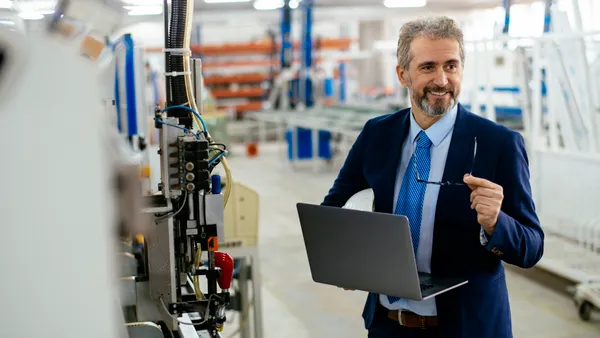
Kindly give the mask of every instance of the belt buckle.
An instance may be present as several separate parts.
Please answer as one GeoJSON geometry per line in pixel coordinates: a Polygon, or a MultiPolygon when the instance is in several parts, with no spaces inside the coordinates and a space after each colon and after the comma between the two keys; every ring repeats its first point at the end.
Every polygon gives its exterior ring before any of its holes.
{"type": "Polygon", "coordinates": [[[400,325],[403,326],[404,326],[402,312],[403,314],[404,310],[398,310],[398,320],[400,325]]]}

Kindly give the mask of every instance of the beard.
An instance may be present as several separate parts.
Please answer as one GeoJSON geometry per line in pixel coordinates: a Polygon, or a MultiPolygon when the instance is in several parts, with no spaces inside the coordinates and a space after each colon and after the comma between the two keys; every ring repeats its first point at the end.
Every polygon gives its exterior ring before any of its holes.
{"type": "Polygon", "coordinates": [[[425,87],[422,94],[418,93],[412,86],[411,81],[408,81],[408,87],[411,99],[413,103],[418,105],[421,110],[427,115],[433,117],[441,116],[445,114],[455,107],[457,103],[457,97],[460,92],[451,86],[441,87],[433,85],[425,87]],[[450,99],[446,102],[446,98],[435,98],[434,104],[430,104],[426,94],[431,93],[447,93],[450,95],[450,99]]]}

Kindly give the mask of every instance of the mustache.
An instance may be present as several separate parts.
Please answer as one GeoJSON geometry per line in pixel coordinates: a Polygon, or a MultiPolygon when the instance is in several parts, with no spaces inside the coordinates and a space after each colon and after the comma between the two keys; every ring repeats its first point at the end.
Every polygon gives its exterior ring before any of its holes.
{"type": "Polygon", "coordinates": [[[451,87],[442,87],[436,86],[434,87],[425,87],[424,90],[424,94],[426,94],[429,92],[446,92],[450,93],[453,97],[454,93],[454,89],[451,87]]]}

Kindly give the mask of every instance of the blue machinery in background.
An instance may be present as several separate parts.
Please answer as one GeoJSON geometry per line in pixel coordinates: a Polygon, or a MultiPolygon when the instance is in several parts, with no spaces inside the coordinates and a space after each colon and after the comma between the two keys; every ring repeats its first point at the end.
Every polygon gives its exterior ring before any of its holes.
{"type": "MultiPolygon", "coordinates": [[[[495,108],[495,114],[499,120],[506,119],[514,119],[521,118],[522,114],[522,109],[519,107],[497,106],[495,108]]],[[[543,32],[548,34],[551,30],[551,12],[553,1],[551,0],[545,0],[544,23],[543,32]]],[[[514,0],[503,0],[503,6],[505,10],[505,16],[502,34],[508,35],[510,28],[510,10],[514,0]]],[[[495,87],[491,90],[496,93],[512,93],[516,95],[521,94],[521,89],[518,87],[495,87]]],[[[542,79],[541,89],[543,98],[547,95],[546,73],[545,69],[541,69],[542,79]]],[[[480,111],[485,112],[487,107],[485,104],[480,106],[480,111]]],[[[472,109],[471,104],[466,104],[465,109],[472,109]]],[[[542,112],[546,112],[548,108],[544,108],[542,112]]],[[[484,86],[479,90],[484,91],[484,86]]]]}
{"type": "MultiPolygon", "coordinates": [[[[302,24],[301,45],[301,66],[298,78],[291,83],[289,95],[292,108],[297,107],[298,103],[302,103],[304,107],[309,108],[314,105],[313,82],[310,75],[310,71],[313,64],[313,57],[312,50],[313,46],[312,31],[312,25],[314,0],[305,0],[299,3],[301,11],[302,24]]],[[[286,138],[288,145],[288,157],[290,160],[299,159],[309,159],[314,157],[313,155],[313,130],[304,128],[295,128],[295,130],[286,130],[286,138]]],[[[293,61],[293,47],[291,30],[292,24],[292,10],[290,6],[290,0],[285,0],[282,8],[281,33],[281,69],[291,68],[293,61]]],[[[314,131],[317,135],[318,139],[318,157],[326,159],[330,159],[332,155],[330,142],[331,138],[331,132],[324,130],[314,131]]]]}
{"type": "Polygon", "coordinates": [[[510,21],[510,11],[512,4],[513,0],[503,0],[503,5],[505,12],[504,26],[503,27],[502,33],[506,35],[509,33],[510,21]]]}
{"type": "Polygon", "coordinates": [[[290,0],[285,0],[282,9],[281,34],[281,68],[286,69],[291,67],[293,59],[293,47],[291,33],[291,25],[292,17],[290,4],[290,0]]]}
{"type": "Polygon", "coordinates": [[[300,7],[302,11],[302,48],[300,76],[299,76],[301,84],[301,100],[303,101],[306,108],[312,107],[314,103],[312,80],[310,75],[310,71],[312,66],[312,50],[313,46],[312,33],[312,13],[314,2],[313,0],[305,0],[300,3],[300,7]]]}
{"type": "Polygon", "coordinates": [[[113,45],[113,52],[115,55],[115,101],[117,117],[117,127],[120,133],[126,133],[129,137],[138,136],[138,127],[136,103],[134,57],[134,45],[131,36],[128,34],[119,38],[113,45]]]}
{"type": "Polygon", "coordinates": [[[545,0],[545,5],[544,24],[544,33],[546,33],[550,32],[551,28],[551,14],[552,0],[545,0]]]}

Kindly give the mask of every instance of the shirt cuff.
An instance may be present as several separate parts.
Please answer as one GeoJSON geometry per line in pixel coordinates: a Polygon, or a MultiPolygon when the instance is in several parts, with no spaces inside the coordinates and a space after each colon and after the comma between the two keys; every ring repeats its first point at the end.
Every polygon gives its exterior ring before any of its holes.
{"type": "Polygon", "coordinates": [[[486,246],[488,244],[489,240],[487,234],[483,228],[484,227],[481,227],[480,234],[480,242],[482,246],[486,246]]]}

